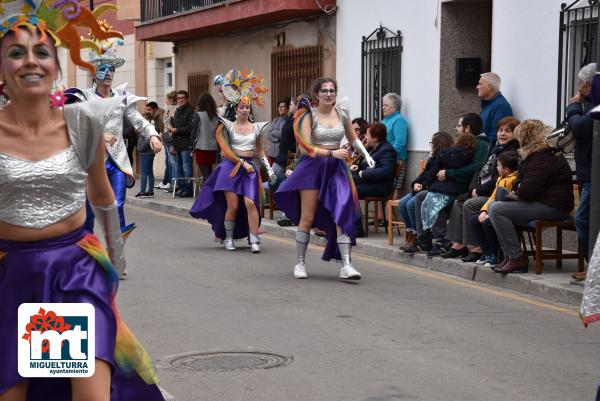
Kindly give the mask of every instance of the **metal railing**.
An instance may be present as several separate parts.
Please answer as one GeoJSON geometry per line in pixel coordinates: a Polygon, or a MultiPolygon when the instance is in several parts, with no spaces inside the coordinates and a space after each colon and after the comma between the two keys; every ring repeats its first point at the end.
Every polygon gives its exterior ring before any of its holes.
{"type": "Polygon", "coordinates": [[[362,117],[370,122],[381,121],[381,97],[390,92],[401,94],[401,65],[402,37],[400,31],[394,32],[381,26],[362,39],[362,65],[361,69],[362,101],[362,117]]]}
{"type": "Polygon", "coordinates": [[[173,16],[178,14],[211,7],[231,0],[140,0],[141,4],[141,23],[149,22],[173,16]]]}
{"type": "Polygon", "coordinates": [[[564,117],[564,112],[569,100],[578,91],[578,72],[584,66],[596,60],[598,21],[600,6],[598,1],[589,0],[587,6],[575,7],[581,0],[577,0],[569,5],[563,3],[561,7],[559,29],[558,79],[556,124],[560,124],[564,117]]]}

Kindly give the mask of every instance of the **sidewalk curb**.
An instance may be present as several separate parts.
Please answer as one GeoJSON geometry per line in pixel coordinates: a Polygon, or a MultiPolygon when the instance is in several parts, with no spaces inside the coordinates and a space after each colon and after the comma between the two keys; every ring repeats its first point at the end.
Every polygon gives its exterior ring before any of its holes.
{"type": "MultiPolygon", "coordinates": [[[[490,269],[477,266],[473,264],[468,264],[456,259],[429,258],[425,255],[419,253],[412,255],[405,254],[397,248],[392,249],[382,245],[365,242],[360,240],[352,250],[363,255],[402,263],[452,275],[465,279],[507,289],[521,293],[577,307],[581,304],[583,289],[567,284],[557,283],[553,285],[543,282],[542,277],[530,274],[525,275],[513,274],[503,276],[494,272],[490,269]]],[[[172,205],[164,204],[151,199],[142,199],[127,197],[126,202],[132,205],[183,217],[190,217],[188,208],[172,205]]],[[[263,219],[262,226],[268,229],[268,234],[294,240],[295,238],[296,227],[281,227],[267,219],[263,219]]],[[[322,246],[326,244],[326,239],[311,234],[310,243],[322,246]]]]}

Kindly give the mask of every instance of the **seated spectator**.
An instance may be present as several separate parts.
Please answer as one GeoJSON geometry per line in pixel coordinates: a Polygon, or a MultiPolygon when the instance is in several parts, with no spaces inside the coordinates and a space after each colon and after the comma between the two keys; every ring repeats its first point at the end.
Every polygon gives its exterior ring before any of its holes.
{"type": "Polygon", "coordinates": [[[427,161],[424,169],[416,179],[411,184],[412,191],[399,200],[397,209],[405,224],[405,229],[407,234],[406,243],[399,248],[402,250],[407,249],[415,245],[417,238],[417,229],[416,220],[417,218],[415,206],[415,196],[422,191],[426,193],[428,188],[423,186],[427,176],[432,174],[432,169],[441,151],[451,146],[454,141],[451,135],[446,132],[437,132],[432,136],[431,143],[431,154],[427,161]]]}
{"type": "Polygon", "coordinates": [[[432,168],[432,175],[427,177],[424,181],[424,185],[430,187],[421,208],[421,216],[423,232],[418,238],[414,246],[403,251],[407,253],[413,253],[419,250],[431,250],[433,237],[431,229],[437,218],[440,211],[453,202],[458,195],[468,190],[469,181],[463,182],[453,178],[447,177],[443,180],[436,180],[437,174],[441,171],[448,169],[458,169],[463,167],[469,165],[472,161],[477,144],[477,138],[471,134],[470,130],[462,130],[456,138],[454,145],[441,151],[436,159],[432,168]]]}
{"type": "Polygon", "coordinates": [[[498,264],[499,245],[497,237],[488,215],[488,209],[490,204],[495,201],[496,194],[499,188],[504,188],[509,191],[513,191],[513,185],[518,175],[517,171],[519,162],[519,157],[517,151],[508,151],[500,154],[497,159],[497,170],[499,174],[493,192],[486,202],[481,208],[479,215],[472,214],[469,218],[469,223],[482,249],[483,255],[478,261],[485,266],[493,268],[498,264]]]}
{"type": "MultiPolygon", "coordinates": [[[[369,127],[369,123],[362,117],[358,117],[352,120],[352,125],[353,129],[357,136],[365,146],[367,146],[365,137],[366,137],[367,128],[369,127]]],[[[350,164],[355,164],[361,157],[360,153],[353,149],[350,143],[346,140],[343,147],[349,151],[350,159],[351,160],[350,164]]]]}
{"type": "MultiPolygon", "coordinates": [[[[460,183],[467,187],[462,192],[467,192],[475,175],[481,168],[487,156],[489,144],[486,136],[481,133],[482,125],[481,117],[475,113],[468,113],[461,116],[458,121],[456,128],[456,132],[458,136],[468,133],[476,138],[476,146],[473,157],[470,163],[463,167],[446,169],[440,170],[435,177],[439,181],[452,180],[460,183]]],[[[428,242],[420,245],[428,249],[428,256],[435,256],[439,255],[450,247],[449,242],[444,239],[446,232],[447,222],[453,203],[448,205],[440,211],[434,224],[431,228],[431,235],[434,239],[430,247],[428,242]]]]}
{"type": "MultiPolygon", "coordinates": [[[[380,123],[369,124],[365,138],[370,151],[369,152],[376,164],[374,168],[369,168],[364,160],[360,165],[355,164],[351,166],[352,175],[355,182],[359,200],[368,197],[388,197],[394,192],[394,179],[396,160],[396,151],[386,139],[387,135],[386,126],[380,123]]],[[[357,235],[364,234],[360,220],[360,216],[357,216],[357,235]]]]}
{"type": "Polygon", "coordinates": [[[572,185],[572,174],[569,164],[563,155],[555,155],[554,150],[547,145],[546,136],[552,129],[546,126],[540,120],[526,120],[515,129],[515,137],[519,142],[521,147],[519,152],[523,160],[519,168],[519,175],[514,184],[515,192],[509,197],[517,200],[496,201],[491,204],[488,211],[489,217],[493,225],[504,253],[505,259],[496,267],[495,271],[503,274],[528,271],[528,258],[521,248],[514,225],[519,224],[524,225],[536,219],[559,220],[568,218],[574,206],[574,201],[572,185]]]}
{"type": "Polygon", "coordinates": [[[486,161],[479,172],[477,181],[471,186],[471,190],[466,194],[459,196],[453,205],[448,223],[448,231],[446,237],[453,243],[451,248],[440,256],[444,258],[451,258],[462,257],[464,262],[477,262],[482,265],[487,262],[486,258],[481,259],[484,254],[469,223],[471,217],[479,215],[481,207],[492,193],[498,176],[498,171],[496,167],[496,161],[501,153],[515,151],[519,148],[519,143],[514,137],[514,130],[520,122],[513,117],[505,117],[498,122],[497,133],[497,142],[492,148],[486,161]],[[474,245],[470,252],[465,245],[474,245]]]}
{"type": "Polygon", "coordinates": [[[401,113],[402,105],[401,97],[396,93],[388,93],[382,97],[382,110],[384,117],[381,122],[387,127],[387,141],[393,146],[397,153],[397,162],[401,164],[401,171],[396,184],[396,188],[399,193],[403,184],[406,165],[407,155],[408,125],[406,120],[401,113]]]}

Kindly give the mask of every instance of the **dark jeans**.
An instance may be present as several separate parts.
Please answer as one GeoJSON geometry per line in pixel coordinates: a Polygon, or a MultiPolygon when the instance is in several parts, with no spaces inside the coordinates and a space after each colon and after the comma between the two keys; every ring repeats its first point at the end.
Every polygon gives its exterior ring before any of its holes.
{"type": "Polygon", "coordinates": [[[582,182],[582,191],[579,200],[579,204],[576,211],[575,222],[579,242],[584,256],[586,260],[589,260],[589,231],[590,209],[591,182],[582,182]]]}
{"type": "Polygon", "coordinates": [[[478,215],[471,215],[469,218],[469,222],[472,233],[476,238],[483,251],[483,254],[489,256],[498,255],[499,247],[498,238],[490,219],[489,218],[480,223],[478,219],[478,215]]]}
{"type": "MultiPolygon", "coordinates": [[[[193,160],[189,149],[182,151],[176,151],[175,157],[176,165],[176,174],[173,178],[187,178],[191,179],[193,175],[193,160]]],[[[186,180],[184,181],[178,181],[177,185],[182,191],[191,193],[192,189],[191,180],[186,180]]]]}
{"type": "Polygon", "coordinates": [[[174,156],[175,155],[171,154],[172,146],[170,145],[165,144],[164,148],[165,156],[165,170],[163,176],[162,185],[166,185],[170,183],[172,178],[172,166],[174,163],[174,156]]]}
{"type": "Polygon", "coordinates": [[[149,192],[153,192],[154,184],[153,164],[155,155],[152,153],[139,153],[141,172],[141,180],[140,192],[149,192]],[[146,185],[148,182],[148,190],[146,191],[146,185]]]}

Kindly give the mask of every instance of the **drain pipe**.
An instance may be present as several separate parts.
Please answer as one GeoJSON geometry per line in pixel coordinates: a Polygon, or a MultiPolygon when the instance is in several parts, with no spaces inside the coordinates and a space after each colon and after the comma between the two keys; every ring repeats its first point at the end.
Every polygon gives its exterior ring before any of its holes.
{"type": "MultiPolygon", "coordinates": [[[[591,182],[590,216],[589,247],[590,256],[594,248],[600,227],[600,121],[594,120],[592,151],[591,182]]],[[[600,67],[600,41],[597,40],[597,44],[596,48],[597,52],[596,65],[600,67]]],[[[598,23],[597,34],[596,38],[600,38],[600,23],[598,23]]],[[[599,74],[598,69],[596,74],[599,74]]]]}

